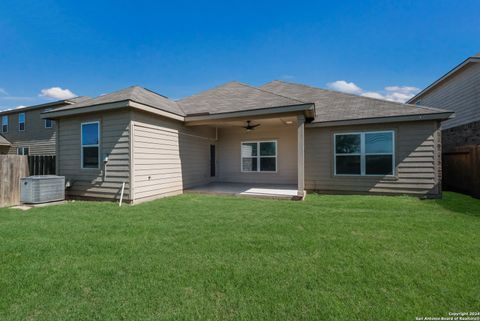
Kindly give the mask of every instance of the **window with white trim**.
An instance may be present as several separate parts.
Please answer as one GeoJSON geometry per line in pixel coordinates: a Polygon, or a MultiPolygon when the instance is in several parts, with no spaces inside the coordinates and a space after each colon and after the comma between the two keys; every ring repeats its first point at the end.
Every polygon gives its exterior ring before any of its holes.
{"type": "Polygon", "coordinates": [[[19,125],[19,131],[24,131],[25,129],[25,113],[19,113],[18,119],[19,125]]]}
{"type": "Polygon", "coordinates": [[[249,141],[241,143],[241,172],[276,172],[277,168],[277,142],[273,140],[274,141],[249,141]]]}
{"type": "Polygon", "coordinates": [[[395,175],[394,131],[374,131],[372,132],[338,133],[334,135],[334,175],[351,175],[376,176],[395,175]]]}
{"type": "Polygon", "coordinates": [[[51,119],[45,119],[45,127],[46,129],[50,129],[53,128],[53,120],[51,119]]]}
{"type": "Polygon", "coordinates": [[[100,153],[99,149],[100,143],[100,131],[99,122],[91,122],[87,123],[81,123],[81,168],[88,169],[98,169],[100,162],[100,153]]]}
{"type": "Polygon", "coordinates": [[[17,150],[17,155],[29,155],[29,148],[27,147],[18,147],[17,150]]]}
{"type": "Polygon", "coordinates": [[[3,117],[2,115],[2,131],[3,133],[7,133],[8,132],[9,120],[8,115],[4,115],[3,117]]]}

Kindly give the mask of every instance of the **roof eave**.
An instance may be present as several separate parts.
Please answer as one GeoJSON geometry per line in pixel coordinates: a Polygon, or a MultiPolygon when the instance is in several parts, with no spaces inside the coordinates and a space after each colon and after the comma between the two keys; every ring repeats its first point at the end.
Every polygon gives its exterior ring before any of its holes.
{"type": "Polygon", "coordinates": [[[213,114],[186,116],[185,118],[185,122],[195,122],[202,121],[219,120],[233,118],[245,117],[252,116],[269,115],[282,114],[292,112],[305,112],[308,114],[313,114],[315,107],[314,103],[303,103],[303,104],[283,106],[270,107],[239,111],[218,113],[213,114]]]}
{"type": "Polygon", "coordinates": [[[54,119],[71,116],[87,113],[110,110],[128,107],[128,100],[123,100],[125,101],[120,101],[111,103],[101,104],[74,108],[63,110],[56,110],[46,111],[41,113],[41,117],[45,119],[54,119]]]}
{"type": "Polygon", "coordinates": [[[0,146],[11,146],[12,144],[2,135],[0,135],[0,146]]]}
{"type": "Polygon", "coordinates": [[[159,115],[176,120],[183,121],[184,117],[176,114],[153,107],[130,100],[123,100],[123,101],[87,106],[75,108],[64,110],[55,111],[55,110],[44,112],[42,114],[42,118],[55,119],[83,114],[103,111],[107,111],[120,109],[129,107],[159,115]]]}
{"type": "Polygon", "coordinates": [[[0,111],[0,115],[3,115],[17,113],[32,110],[44,108],[51,107],[59,105],[68,105],[73,104],[67,100],[60,100],[62,101],[58,101],[41,104],[37,105],[21,107],[22,108],[17,108],[0,111]]]}
{"type": "Polygon", "coordinates": [[[402,115],[396,116],[380,117],[362,118],[356,119],[336,120],[320,122],[313,122],[306,125],[308,127],[331,127],[338,126],[359,125],[363,125],[383,123],[388,123],[403,122],[414,121],[437,120],[442,121],[454,117],[454,112],[443,112],[441,113],[424,114],[410,115],[402,115]]]}

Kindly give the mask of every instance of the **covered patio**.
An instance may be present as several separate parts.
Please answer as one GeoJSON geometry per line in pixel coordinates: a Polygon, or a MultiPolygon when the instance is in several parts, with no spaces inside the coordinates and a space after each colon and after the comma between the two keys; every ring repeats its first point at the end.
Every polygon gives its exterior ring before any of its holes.
{"type": "Polygon", "coordinates": [[[202,184],[185,186],[186,192],[292,199],[303,199],[305,194],[305,124],[315,116],[315,104],[285,97],[266,90],[234,82],[222,87],[213,89],[183,101],[182,106],[187,112],[190,108],[196,111],[185,117],[185,127],[206,127],[214,133],[214,138],[210,143],[210,176],[202,184]]]}
{"type": "Polygon", "coordinates": [[[224,117],[216,119],[201,119],[201,117],[190,118],[186,126],[204,126],[212,128],[215,132],[215,139],[212,145],[210,158],[211,174],[210,182],[204,185],[190,186],[185,189],[185,193],[198,193],[243,196],[282,199],[301,200],[305,197],[304,168],[304,131],[305,119],[304,110],[296,110],[288,113],[271,114],[252,115],[246,116],[224,117]],[[246,124],[254,124],[253,129],[245,128],[246,124]]]}

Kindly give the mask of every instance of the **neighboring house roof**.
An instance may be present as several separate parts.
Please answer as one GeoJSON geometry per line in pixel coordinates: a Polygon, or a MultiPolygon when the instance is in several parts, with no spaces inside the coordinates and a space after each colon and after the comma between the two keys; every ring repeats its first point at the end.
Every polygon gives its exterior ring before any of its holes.
{"type": "Polygon", "coordinates": [[[178,103],[188,116],[202,114],[216,114],[269,108],[285,106],[302,105],[306,103],[298,99],[290,98],[238,82],[230,82],[220,86],[207,90],[195,95],[179,100],[178,103]]]}
{"type": "Polygon", "coordinates": [[[11,143],[4,137],[0,134],[0,146],[11,146],[11,143]]]}
{"type": "Polygon", "coordinates": [[[95,106],[109,104],[119,102],[124,102],[131,101],[181,116],[186,115],[181,109],[176,102],[171,100],[166,97],[139,86],[133,86],[108,94],[99,96],[95,98],[90,99],[71,105],[58,108],[51,112],[57,112],[77,109],[79,108],[95,106]]]}
{"type": "Polygon", "coordinates": [[[411,103],[414,102],[420,98],[425,94],[435,88],[446,80],[460,72],[468,65],[472,64],[473,63],[479,63],[480,61],[480,53],[477,53],[476,55],[469,57],[449,71],[434,82],[428,86],[416,95],[410,99],[407,103],[411,103]]]}
{"type": "Polygon", "coordinates": [[[83,101],[90,99],[90,97],[84,96],[79,96],[73,98],[51,102],[35,105],[23,107],[19,107],[17,108],[0,111],[0,115],[3,115],[24,112],[30,110],[45,108],[46,109],[54,109],[60,106],[68,105],[83,101]]]}
{"type": "Polygon", "coordinates": [[[315,103],[315,118],[311,123],[331,122],[366,119],[384,118],[408,116],[425,116],[429,115],[436,116],[447,116],[453,113],[445,110],[421,106],[400,103],[360,96],[322,89],[301,84],[285,82],[276,80],[266,84],[259,88],[294,98],[315,103]]]}

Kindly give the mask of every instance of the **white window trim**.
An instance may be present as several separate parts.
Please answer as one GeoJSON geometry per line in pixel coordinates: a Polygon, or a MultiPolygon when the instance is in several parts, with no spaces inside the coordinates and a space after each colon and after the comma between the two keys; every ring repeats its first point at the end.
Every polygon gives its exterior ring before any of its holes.
{"type": "Polygon", "coordinates": [[[18,130],[21,131],[25,131],[26,127],[26,113],[23,112],[18,114],[18,130]],[[22,122],[20,122],[20,115],[21,115],[23,114],[24,121],[23,121],[24,128],[22,129],[21,130],[20,125],[22,122]]]}
{"type": "Polygon", "coordinates": [[[334,133],[333,142],[333,150],[334,154],[333,159],[334,172],[334,176],[353,176],[392,177],[396,177],[396,146],[395,142],[396,138],[395,131],[393,130],[381,130],[379,131],[350,132],[334,133]],[[338,154],[338,155],[351,156],[360,156],[360,165],[361,169],[360,174],[337,174],[336,169],[336,160],[337,156],[336,149],[336,137],[341,135],[360,135],[360,146],[361,148],[360,153],[338,154]],[[392,153],[365,153],[365,134],[371,134],[374,133],[392,133],[392,153]],[[366,155],[392,155],[392,174],[388,175],[376,174],[366,174],[366,155]]]}
{"type": "Polygon", "coordinates": [[[53,128],[53,120],[49,119],[45,119],[44,121],[44,125],[45,129],[49,129],[53,128]],[[49,128],[47,125],[47,121],[50,120],[50,122],[51,126],[49,128]]]}
{"type": "Polygon", "coordinates": [[[21,146],[23,147],[17,147],[17,155],[23,155],[28,156],[29,154],[29,147],[21,146]],[[25,154],[25,149],[28,149],[28,154],[25,154]],[[22,150],[22,153],[19,153],[19,150],[22,150]]]}
{"type": "Polygon", "coordinates": [[[240,144],[240,168],[242,173],[277,173],[278,171],[278,144],[277,140],[252,140],[250,141],[242,141],[240,144]],[[271,142],[275,143],[275,155],[269,156],[260,156],[260,143],[264,143],[266,142],[271,142]],[[242,154],[242,150],[243,144],[247,144],[248,143],[256,143],[257,145],[257,156],[249,157],[243,157],[242,154]],[[275,171],[261,171],[260,168],[260,158],[263,158],[275,158],[275,171]],[[243,158],[257,158],[257,170],[255,171],[249,171],[243,170],[243,158]]]}
{"type": "Polygon", "coordinates": [[[85,122],[81,123],[80,128],[80,141],[81,157],[80,161],[81,169],[88,170],[96,170],[100,169],[100,146],[101,142],[100,129],[100,122],[98,121],[95,121],[91,122],[85,122]],[[90,145],[83,145],[83,125],[87,125],[89,124],[97,124],[98,138],[98,144],[90,145]],[[86,147],[97,147],[98,149],[98,163],[97,167],[86,167],[85,169],[83,162],[83,148],[86,147]]]}
{"type": "Polygon", "coordinates": [[[2,133],[8,133],[9,129],[9,116],[7,115],[3,115],[1,121],[1,127],[2,133]],[[7,130],[5,131],[3,131],[3,126],[5,125],[7,126],[7,130]],[[3,120],[6,119],[6,124],[4,124],[3,120]]]}

